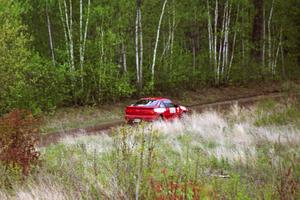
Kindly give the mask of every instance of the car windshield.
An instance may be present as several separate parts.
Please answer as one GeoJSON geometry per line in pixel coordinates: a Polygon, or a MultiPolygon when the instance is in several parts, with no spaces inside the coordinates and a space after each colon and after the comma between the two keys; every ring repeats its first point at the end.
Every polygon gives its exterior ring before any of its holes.
{"type": "Polygon", "coordinates": [[[133,105],[136,106],[147,106],[151,107],[149,106],[154,106],[158,105],[159,101],[155,100],[147,99],[143,99],[138,101],[133,105]]]}
{"type": "Polygon", "coordinates": [[[165,106],[169,108],[170,107],[175,107],[174,103],[171,103],[173,102],[169,100],[166,100],[162,102],[166,105],[165,106]]]}

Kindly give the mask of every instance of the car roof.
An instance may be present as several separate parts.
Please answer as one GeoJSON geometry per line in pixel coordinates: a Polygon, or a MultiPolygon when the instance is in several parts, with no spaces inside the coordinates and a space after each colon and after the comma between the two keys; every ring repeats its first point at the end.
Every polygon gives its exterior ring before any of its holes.
{"type": "Polygon", "coordinates": [[[170,100],[170,99],[162,97],[144,97],[146,98],[141,98],[141,100],[170,100]]]}

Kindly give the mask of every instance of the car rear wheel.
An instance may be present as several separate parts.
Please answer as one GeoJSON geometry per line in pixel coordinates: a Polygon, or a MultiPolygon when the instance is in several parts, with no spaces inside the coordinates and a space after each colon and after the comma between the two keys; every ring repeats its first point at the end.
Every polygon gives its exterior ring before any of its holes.
{"type": "Polygon", "coordinates": [[[164,120],[163,116],[161,114],[157,119],[158,122],[163,122],[164,120]]]}

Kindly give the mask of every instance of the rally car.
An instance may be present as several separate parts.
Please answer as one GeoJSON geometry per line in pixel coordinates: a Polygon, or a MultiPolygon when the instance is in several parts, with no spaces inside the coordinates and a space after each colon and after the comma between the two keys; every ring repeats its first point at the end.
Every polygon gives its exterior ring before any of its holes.
{"type": "Polygon", "coordinates": [[[131,105],[126,107],[125,112],[125,120],[129,123],[138,123],[142,121],[146,121],[167,120],[171,120],[182,117],[184,114],[188,112],[188,110],[185,106],[181,106],[174,103],[169,99],[160,97],[150,97],[148,98],[143,98],[139,100],[135,103],[131,105]]]}

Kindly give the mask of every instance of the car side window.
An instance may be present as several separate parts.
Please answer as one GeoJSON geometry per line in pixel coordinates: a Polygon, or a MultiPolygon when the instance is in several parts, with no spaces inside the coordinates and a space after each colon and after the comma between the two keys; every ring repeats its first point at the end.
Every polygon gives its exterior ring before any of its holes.
{"type": "Polygon", "coordinates": [[[161,108],[165,108],[166,107],[163,102],[161,102],[159,107],[161,108]]]}
{"type": "Polygon", "coordinates": [[[163,102],[167,108],[175,107],[175,105],[169,100],[165,100],[167,101],[163,101],[163,102]]]}

